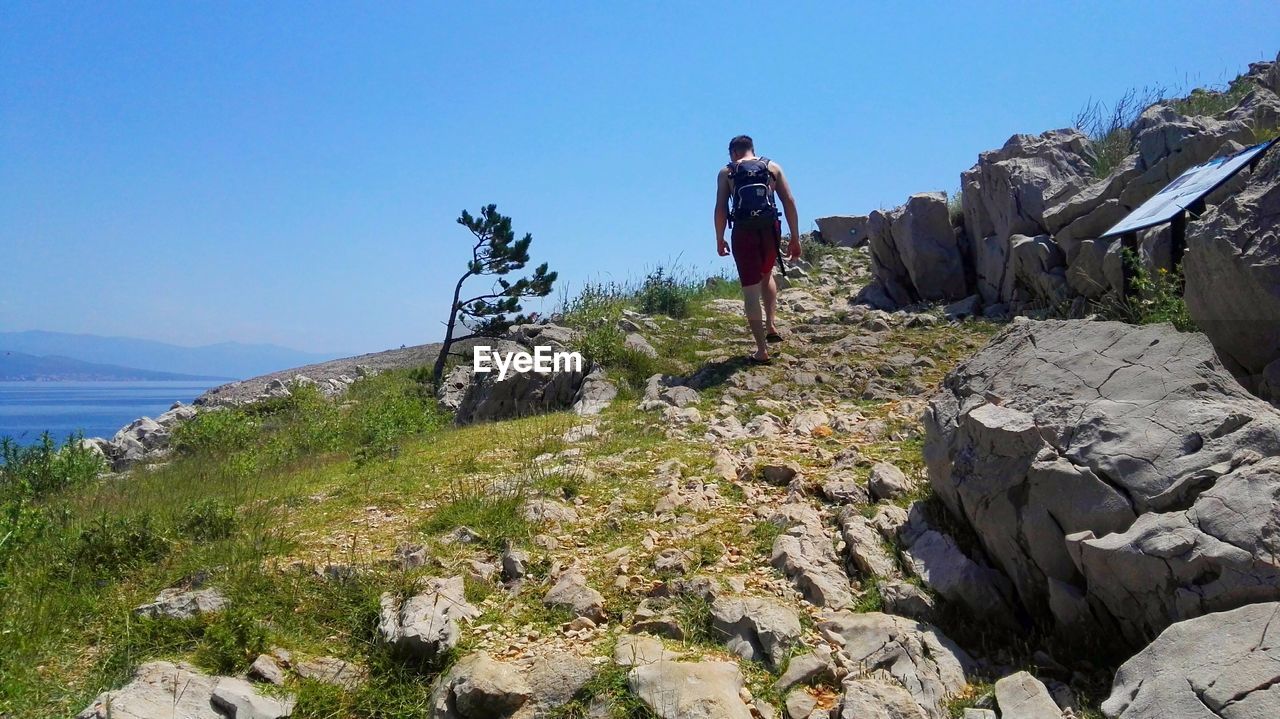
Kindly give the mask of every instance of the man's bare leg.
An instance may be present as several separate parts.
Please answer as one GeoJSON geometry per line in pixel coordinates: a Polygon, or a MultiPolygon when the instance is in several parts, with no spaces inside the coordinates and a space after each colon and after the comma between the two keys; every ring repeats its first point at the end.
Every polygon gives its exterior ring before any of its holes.
{"type": "MultiPolygon", "coordinates": [[[[754,356],[760,360],[768,360],[768,352],[767,333],[764,320],[762,316],[762,288],[763,282],[743,287],[744,305],[747,321],[757,346],[757,350],[754,356]]],[[[771,279],[768,284],[772,284],[771,279]]],[[[776,299],[776,289],[774,293],[776,299]]]]}
{"type": "Polygon", "coordinates": [[[766,334],[777,332],[775,321],[777,298],[777,287],[771,267],[767,274],[767,279],[761,283],[762,287],[762,294],[766,326],[766,334]]]}

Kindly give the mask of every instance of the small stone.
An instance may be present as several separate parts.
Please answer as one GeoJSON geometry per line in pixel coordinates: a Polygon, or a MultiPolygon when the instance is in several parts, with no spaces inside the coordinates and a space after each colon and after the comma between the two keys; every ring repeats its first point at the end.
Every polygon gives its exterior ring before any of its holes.
{"type": "Polygon", "coordinates": [[[576,570],[569,570],[562,574],[550,590],[544,595],[543,603],[549,606],[560,606],[568,608],[577,616],[585,616],[598,623],[605,621],[604,600],[601,594],[587,586],[585,576],[576,570]]]}
{"type": "Polygon", "coordinates": [[[780,464],[766,464],[760,468],[760,475],[764,480],[770,484],[781,486],[787,486],[794,478],[800,474],[800,467],[796,463],[790,462],[780,464]]]}
{"type": "Polygon", "coordinates": [[[227,598],[216,589],[185,590],[177,588],[170,588],[161,591],[154,602],[136,607],[135,613],[143,616],[156,617],[165,617],[177,619],[189,619],[200,615],[222,611],[227,605],[227,598]]]}
{"type": "Polygon", "coordinates": [[[880,462],[873,466],[868,484],[868,488],[872,497],[882,500],[891,500],[905,495],[914,489],[914,483],[895,465],[885,462],[880,462]]]}
{"type": "Polygon", "coordinates": [[[274,658],[270,655],[262,654],[255,659],[248,671],[250,677],[279,686],[285,683],[285,675],[283,670],[274,658]]]}
{"type": "Polygon", "coordinates": [[[337,686],[349,691],[355,689],[365,680],[365,670],[358,665],[339,659],[331,657],[318,657],[294,663],[294,672],[303,678],[337,686]]]}

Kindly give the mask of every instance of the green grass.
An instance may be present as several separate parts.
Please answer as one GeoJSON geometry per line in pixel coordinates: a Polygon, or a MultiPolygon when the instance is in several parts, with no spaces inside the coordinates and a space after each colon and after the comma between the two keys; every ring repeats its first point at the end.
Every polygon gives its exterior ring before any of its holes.
{"type": "Polygon", "coordinates": [[[433,535],[464,527],[478,534],[482,544],[498,552],[509,543],[524,544],[531,535],[533,525],[521,515],[526,496],[525,486],[497,487],[481,479],[458,480],[450,490],[447,501],[436,508],[429,518],[422,523],[421,528],[424,533],[433,535]]]}

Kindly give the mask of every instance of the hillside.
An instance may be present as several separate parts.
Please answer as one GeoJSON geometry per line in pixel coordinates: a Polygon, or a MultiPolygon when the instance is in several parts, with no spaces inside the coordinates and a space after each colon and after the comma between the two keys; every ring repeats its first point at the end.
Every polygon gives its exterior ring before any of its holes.
{"type": "MultiPolygon", "coordinates": [[[[840,461],[850,483],[864,483],[873,462],[892,462],[903,470],[912,487],[893,501],[902,507],[921,495],[919,396],[994,329],[923,318],[903,322],[854,311],[843,294],[849,283],[866,277],[865,260],[849,258],[822,275],[821,285],[784,292],[785,356],[778,366],[753,370],[738,359],[749,351],[737,318],[740,302],[698,294],[690,319],[644,318],[661,360],[628,356],[638,383],[591,423],[567,412],[456,429],[433,424],[424,435],[395,438],[400,394],[414,383],[392,372],[351,386],[357,446],[318,436],[333,420],[311,400],[276,406],[267,422],[240,415],[269,434],[248,444],[228,425],[202,427],[194,452],[123,483],[86,488],[68,505],[92,512],[109,505],[122,519],[90,534],[72,534],[62,556],[84,556],[123,530],[136,534],[100,569],[111,590],[86,596],[69,587],[14,606],[5,615],[15,626],[42,615],[56,628],[82,623],[89,631],[41,633],[8,660],[25,669],[7,706],[15,716],[40,715],[56,692],[61,712],[76,712],[103,685],[119,685],[133,669],[125,655],[186,658],[217,672],[241,668],[272,646],[290,651],[295,672],[308,657],[336,657],[356,664],[363,680],[345,692],[305,678],[297,685],[299,716],[364,715],[376,706],[405,708],[373,713],[408,716],[428,702],[432,685],[371,636],[379,595],[423,576],[461,576],[479,616],[467,624],[451,657],[481,649],[524,666],[546,660],[598,671],[563,716],[577,716],[593,703],[622,712],[635,701],[625,688],[625,667],[611,663],[625,632],[655,606],[683,640],[668,641],[667,649],[691,659],[731,659],[711,623],[710,603],[689,594],[654,605],[655,588],[697,576],[781,603],[805,627],[788,654],[825,645],[816,627],[821,614],[787,578],[771,569],[770,554],[783,528],[769,519],[790,493],[768,467],[796,466],[811,483],[810,469],[840,461]],[[226,595],[231,611],[192,620],[129,620],[131,608],[149,601],[165,586],[192,586],[193,581],[226,595]],[[710,379],[675,412],[637,410],[646,377],[654,371],[687,374],[701,367],[710,379]],[[574,620],[573,611],[543,606],[544,595],[571,566],[591,588],[594,621],[574,620]],[[711,436],[724,436],[734,460],[708,448],[711,436]],[[314,441],[339,451],[310,455],[314,441]]],[[[748,688],[764,701],[780,701],[774,668],[743,662],[748,688]]],[[[16,589],[30,582],[61,582],[57,562],[11,573],[16,589]]],[[[848,592],[862,610],[882,607],[875,585],[852,583],[848,592]]],[[[815,496],[812,511],[829,512],[815,496]]]]}
{"type": "Polygon", "coordinates": [[[114,365],[85,362],[66,357],[50,356],[42,357],[9,351],[0,350],[0,381],[183,381],[197,381],[225,379],[226,377],[204,376],[152,371],[114,365]]]}
{"type": "Polygon", "coordinates": [[[1246,169],[1189,221],[1185,284],[1154,230],[1135,256],[1096,229],[1203,157],[1221,156],[1278,129],[1280,64],[1257,63],[1226,92],[1159,101],[1124,127],[1114,167],[1094,164],[1103,143],[1073,129],[1015,136],[968,171],[958,206],[939,193],[914,194],[903,207],[850,218],[778,280],[781,342],[770,365],[753,366],[736,283],[655,274],[637,286],[589,285],[548,323],[514,326],[493,344],[512,351],[544,347],[581,351],[587,366],[497,379],[460,360],[434,389],[425,366],[431,345],[300,368],[219,389],[200,404],[137,420],[109,440],[5,451],[0,512],[0,714],[15,717],[343,717],[699,719],[1128,719],[1280,717],[1280,544],[1280,421],[1276,345],[1260,342],[1254,369],[1237,360],[1238,335],[1280,338],[1280,314],[1264,310],[1279,254],[1280,156],[1246,169]],[[1255,303],[1195,321],[1205,264],[1237,278],[1218,294],[1255,303]],[[1089,277],[1111,281],[1110,293],[1072,294],[1089,277]]]}
{"type": "Polygon", "coordinates": [[[14,332],[0,332],[0,349],[36,356],[57,356],[88,362],[133,367],[149,371],[182,374],[216,378],[251,377],[287,368],[333,359],[336,355],[304,352],[274,345],[227,342],[195,347],[189,347],[142,339],[30,330],[14,332]]]}

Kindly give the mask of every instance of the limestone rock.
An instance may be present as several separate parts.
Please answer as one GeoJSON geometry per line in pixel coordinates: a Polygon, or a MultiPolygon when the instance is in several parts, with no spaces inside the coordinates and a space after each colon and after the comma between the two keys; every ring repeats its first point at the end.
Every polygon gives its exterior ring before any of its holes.
{"type": "Polygon", "coordinates": [[[834,681],[835,677],[831,651],[823,645],[819,645],[813,652],[796,656],[788,662],[786,670],[773,685],[780,692],[785,692],[792,687],[798,684],[809,684],[821,680],[834,681]]]}
{"type": "Polygon", "coordinates": [[[574,698],[596,674],[592,664],[588,659],[567,652],[563,652],[535,658],[522,676],[530,689],[529,699],[511,715],[511,719],[548,719],[564,715],[560,709],[574,698]]]}
{"type": "Polygon", "coordinates": [[[1256,457],[1280,454],[1280,412],[1247,394],[1226,372],[1203,335],[1176,332],[1168,326],[1085,321],[1016,322],[952,373],[925,413],[925,457],[932,486],[950,510],[973,529],[987,554],[1012,582],[1023,605],[1035,615],[1053,617],[1062,630],[1116,631],[1137,646],[1175,620],[1280,596],[1270,547],[1280,516],[1265,504],[1280,485],[1272,466],[1256,457]]]}
{"type": "Polygon", "coordinates": [[[219,612],[226,608],[228,601],[221,592],[214,588],[189,590],[178,588],[169,588],[161,591],[154,602],[139,606],[134,609],[136,614],[153,617],[166,617],[178,619],[189,619],[203,614],[219,612]]]}
{"type": "Polygon", "coordinates": [[[917,296],[926,301],[951,301],[961,299],[972,293],[966,282],[962,249],[950,221],[945,193],[924,193],[911,196],[892,222],[890,232],[899,256],[917,296]]]}
{"type": "Polygon", "coordinates": [[[798,642],[801,632],[801,627],[798,616],[795,611],[775,601],[756,597],[722,597],[714,601],[711,607],[712,626],[730,650],[747,660],[763,662],[772,667],[779,667],[792,646],[798,642]]]}
{"type": "Polygon", "coordinates": [[[936,610],[936,604],[933,598],[925,591],[914,585],[904,581],[882,582],[878,587],[883,605],[887,613],[911,618],[924,622],[932,621],[936,610]]]}
{"type": "Polygon", "coordinates": [[[510,716],[529,700],[533,690],[515,667],[508,663],[496,661],[482,651],[460,659],[439,679],[432,697],[432,710],[430,716],[434,719],[496,719],[510,716]]]}
{"type": "Polygon", "coordinates": [[[881,543],[881,538],[868,519],[852,508],[846,508],[840,512],[840,522],[841,534],[846,546],[845,550],[852,564],[862,573],[869,578],[888,578],[897,574],[896,565],[892,557],[881,543]]]}
{"type": "Polygon", "coordinates": [[[290,696],[280,697],[260,694],[254,686],[243,679],[232,677],[220,677],[217,682],[210,697],[211,704],[232,719],[282,719],[292,714],[294,699],[290,696]]]}
{"type": "Polygon", "coordinates": [[[716,661],[691,662],[660,661],[633,668],[628,675],[629,688],[661,719],[752,719],[752,712],[740,695],[744,682],[738,666],[732,662],[716,661]]]}
{"type": "Polygon", "coordinates": [[[1179,622],[1166,629],[1152,643],[1122,665],[1114,678],[1111,694],[1101,707],[1108,719],[1161,719],[1172,716],[1211,719],[1239,719],[1280,716],[1280,620],[1280,604],[1268,602],[1179,622]]]}
{"type": "Polygon", "coordinates": [[[627,349],[645,356],[652,357],[657,357],[658,353],[656,349],[652,346],[644,336],[635,332],[625,335],[623,346],[627,349]]]}
{"type": "Polygon", "coordinates": [[[864,671],[883,670],[907,691],[928,717],[939,719],[946,717],[945,700],[966,686],[966,673],[972,669],[972,661],[967,654],[932,626],[908,619],[875,612],[858,614],[842,611],[833,614],[819,624],[819,631],[831,640],[841,645],[852,661],[864,671]]]}
{"type": "Polygon", "coordinates": [[[963,552],[954,538],[933,526],[926,517],[922,503],[915,503],[908,514],[908,522],[900,530],[898,535],[903,545],[903,555],[910,570],[930,588],[945,599],[961,606],[973,617],[1015,628],[1019,626],[1012,587],[1007,579],[984,562],[980,563],[963,552]]]}
{"type": "Polygon", "coordinates": [[[879,462],[873,466],[868,484],[868,488],[872,497],[876,499],[892,500],[902,496],[913,490],[915,485],[900,469],[891,463],[879,462]]]}
{"type": "Polygon", "coordinates": [[[797,413],[791,420],[788,425],[789,429],[798,434],[806,436],[811,435],[817,428],[829,425],[830,419],[825,411],[814,409],[809,409],[797,413]]]}
{"type": "Polygon", "coordinates": [[[257,657],[251,665],[248,672],[249,677],[278,686],[285,684],[285,674],[283,669],[275,658],[265,653],[257,657]]]}
{"type": "Polygon", "coordinates": [[[291,714],[294,702],[290,695],[270,696],[260,694],[254,686],[239,678],[208,676],[187,664],[156,661],[139,666],[130,682],[120,689],[103,692],[85,709],[77,715],[77,719],[171,719],[176,716],[188,719],[281,719],[291,714]]]}
{"type": "Polygon", "coordinates": [[[544,596],[543,603],[549,606],[559,606],[567,608],[576,616],[585,617],[597,623],[605,620],[603,596],[597,591],[587,586],[585,575],[572,568],[562,574],[544,596]]]}
{"type": "Polygon", "coordinates": [[[830,538],[819,522],[788,523],[789,528],[775,540],[771,556],[771,565],[778,569],[791,579],[807,600],[817,606],[837,609],[849,606],[853,603],[849,580],[836,555],[830,538]]]}
{"type": "Polygon", "coordinates": [[[928,719],[935,716],[924,711],[909,692],[900,686],[886,682],[873,679],[851,679],[843,684],[844,692],[838,714],[832,715],[839,719],[928,719]]]}
{"type": "Polygon", "coordinates": [[[768,483],[781,486],[786,486],[796,477],[802,473],[799,465],[793,462],[787,462],[776,464],[766,464],[759,468],[761,478],[768,483]]]}
{"type": "Polygon", "coordinates": [[[1002,678],[995,683],[994,690],[1002,719],[1060,719],[1062,715],[1043,683],[1027,672],[1023,671],[1002,678]]]}
{"type": "MultiPolygon", "coordinates": [[[[1258,392],[1266,366],[1280,358],[1280,297],[1275,288],[1280,285],[1280,151],[1273,149],[1258,167],[1244,189],[1208,211],[1200,220],[1189,224],[1184,272],[1186,280],[1185,297],[1189,313],[1247,387],[1258,392]]],[[[1280,394],[1273,394],[1266,399],[1280,399],[1280,394]]]]}
{"type": "Polygon", "coordinates": [[[965,233],[974,243],[974,259],[977,288],[985,304],[1009,301],[1012,297],[1013,281],[1011,239],[1014,235],[1036,236],[1050,231],[1049,224],[1060,224],[1062,216],[1052,210],[1081,192],[1092,173],[1089,161],[1092,154],[1088,139],[1078,131],[1065,129],[1046,132],[1038,136],[1014,135],[1001,149],[981,153],[977,165],[962,174],[961,183],[964,200],[965,233]]]}
{"type": "Polygon", "coordinates": [[[367,673],[364,668],[356,664],[332,657],[316,657],[294,662],[292,667],[294,672],[302,678],[336,686],[349,691],[355,689],[365,680],[367,673]]]}
{"type": "Polygon", "coordinates": [[[643,635],[631,634],[624,634],[618,638],[614,651],[614,662],[620,666],[628,667],[654,663],[659,661],[674,660],[680,656],[676,653],[666,650],[659,639],[643,635]]]}
{"type": "Polygon", "coordinates": [[[618,391],[617,386],[608,380],[603,367],[595,367],[584,378],[575,396],[571,407],[574,412],[581,416],[590,416],[598,414],[608,407],[616,396],[618,391]]]}
{"type": "Polygon", "coordinates": [[[175,715],[194,719],[223,719],[223,715],[211,704],[212,692],[220,679],[202,673],[188,664],[157,661],[139,665],[131,682],[119,689],[103,692],[85,709],[77,715],[77,719],[116,719],[124,716],[130,719],[169,719],[175,715]]]}
{"type": "MultiPolygon", "coordinates": [[[[545,373],[535,371],[517,372],[512,368],[500,382],[498,371],[476,372],[471,361],[459,364],[444,380],[437,394],[441,404],[455,412],[455,422],[459,425],[511,418],[568,408],[579,402],[580,414],[589,405],[598,407],[609,390],[597,382],[593,386],[594,400],[588,401],[579,395],[585,380],[585,368],[560,369],[545,373]]],[[[509,340],[494,340],[489,346],[493,352],[531,352],[532,346],[509,340]]],[[[558,331],[539,325],[542,329],[528,341],[541,341],[544,334],[559,337],[558,331]]]]}
{"type": "Polygon", "coordinates": [[[423,591],[403,601],[389,593],[383,594],[380,601],[381,613],[378,631],[382,640],[397,650],[424,660],[431,660],[446,653],[456,646],[460,635],[459,621],[474,619],[480,612],[465,600],[464,584],[461,575],[445,579],[428,579],[423,591]]]}
{"type": "Polygon", "coordinates": [[[860,247],[866,244],[867,240],[865,229],[868,218],[864,216],[831,216],[814,219],[822,238],[823,242],[840,247],[860,247]]]}
{"type": "Polygon", "coordinates": [[[789,693],[784,700],[785,715],[790,719],[808,719],[817,708],[817,699],[802,689],[798,689],[789,693]]]}
{"type": "Polygon", "coordinates": [[[864,504],[870,501],[869,491],[865,486],[857,481],[851,472],[833,472],[821,486],[821,493],[828,501],[839,504],[864,504]]]}

